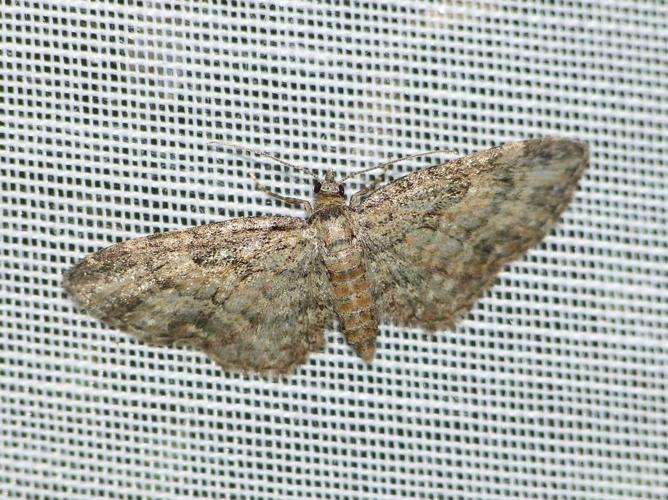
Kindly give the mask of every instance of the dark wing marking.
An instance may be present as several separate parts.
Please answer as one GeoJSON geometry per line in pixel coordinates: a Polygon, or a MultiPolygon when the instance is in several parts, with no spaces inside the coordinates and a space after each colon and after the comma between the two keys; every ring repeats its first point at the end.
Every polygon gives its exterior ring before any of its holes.
{"type": "Polygon", "coordinates": [[[324,346],[324,329],[331,313],[327,275],[303,220],[285,217],[255,217],[233,220],[139,238],[119,243],[88,256],[65,275],[65,288],[87,312],[113,326],[130,333],[142,341],[157,345],[186,345],[202,350],[225,369],[269,373],[287,373],[306,360],[309,353],[324,346]]]}
{"type": "Polygon", "coordinates": [[[554,225],[569,202],[588,161],[588,148],[584,143],[556,138],[547,138],[513,143],[470,155],[448,163],[412,173],[372,193],[356,209],[356,234],[365,249],[370,283],[381,319],[401,325],[413,325],[432,330],[450,328],[469,310],[484,290],[491,285],[503,265],[519,256],[542,239],[554,225]]]}

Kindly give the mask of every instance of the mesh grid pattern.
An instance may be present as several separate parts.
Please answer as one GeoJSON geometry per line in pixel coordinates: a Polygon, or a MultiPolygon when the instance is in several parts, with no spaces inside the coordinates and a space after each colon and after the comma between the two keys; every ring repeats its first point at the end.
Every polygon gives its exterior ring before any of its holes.
{"type": "MultiPolygon", "coordinates": [[[[0,4],[0,206],[2,215],[0,285],[0,496],[68,498],[286,498],[442,498],[668,498],[668,179],[665,162],[668,151],[668,11],[663,2],[454,1],[450,2],[338,1],[222,2],[225,6],[193,1],[136,2],[7,1],[0,4]],[[61,273],[85,254],[122,239],[257,213],[303,215],[253,190],[248,174],[252,170],[274,189],[296,197],[311,197],[309,180],[251,157],[206,149],[212,137],[264,148],[287,160],[344,173],[404,154],[452,146],[463,154],[512,140],[554,134],[588,141],[593,159],[573,203],[551,235],[524,259],[509,266],[457,330],[430,336],[419,330],[382,326],[376,362],[368,368],[354,356],[339,333],[328,332],[328,347],[286,381],[223,373],[202,354],[186,350],[148,347],[79,313],[61,291],[61,273]]],[[[396,166],[394,176],[439,160],[424,158],[396,166]]]]}

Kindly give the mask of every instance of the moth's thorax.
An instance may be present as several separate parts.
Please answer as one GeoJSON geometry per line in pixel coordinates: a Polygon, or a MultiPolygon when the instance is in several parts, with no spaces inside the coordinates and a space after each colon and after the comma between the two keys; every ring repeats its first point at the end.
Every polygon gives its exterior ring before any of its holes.
{"type": "Polygon", "coordinates": [[[315,195],[315,205],[314,212],[316,212],[323,209],[327,209],[335,207],[346,207],[346,202],[345,197],[341,196],[338,192],[335,194],[329,192],[325,192],[321,191],[321,192],[315,195]]]}
{"type": "Polygon", "coordinates": [[[333,203],[323,205],[316,203],[316,207],[309,220],[315,229],[323,245],[322,247],[326,255],[334,247],[344,244],[352,245],[353,234],[351,221],[349,219],[349,214],[350,210],[346,205],[333,203]]]}

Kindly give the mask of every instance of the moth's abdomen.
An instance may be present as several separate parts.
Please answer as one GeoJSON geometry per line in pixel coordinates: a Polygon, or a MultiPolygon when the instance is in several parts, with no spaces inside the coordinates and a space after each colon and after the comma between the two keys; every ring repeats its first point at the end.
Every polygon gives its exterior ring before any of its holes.
{"type": "Polygon", "coordinates": [[[330,246],[324,260],[333,288],[335,309],[341,323],[343,332],[348,343],[365,361],[371,361],[375,355],[376,341],[378,329],[373,300],[370,291],[362,254],[360,250],[352,245],[350,241],[341,241],[330,246]]]}

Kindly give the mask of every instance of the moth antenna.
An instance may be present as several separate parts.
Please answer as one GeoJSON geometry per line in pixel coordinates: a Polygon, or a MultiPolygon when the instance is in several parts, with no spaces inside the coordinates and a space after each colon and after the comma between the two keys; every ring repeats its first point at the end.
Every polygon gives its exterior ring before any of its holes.
{"type": "Polygon", "coordinates": [[[225,141],[208,141],[207,146],[216,145],[220,145],[241,150],[255,155],[261,157],[267,158],[279,164],[289,167],[306,174],[317,180],[319,180],[317,176],[304,167],[290,163],[275,156],[265,151],[239,144],[225,141]]]}
{"type": "Polygon", "coordinates": [[[433,150],[426,152],[414,154],[398,158],[384,162],[378,165],[361,170],[351,174],[342,179],[341,182],[343,182],[349,179],[370,171],[378,169],[382,169],[385,170],[392,165],[409,159],[441,153],[455,154],[459,154],[456,150],[450,148],[446,149],[433,150]]]}

